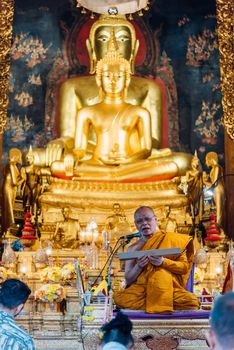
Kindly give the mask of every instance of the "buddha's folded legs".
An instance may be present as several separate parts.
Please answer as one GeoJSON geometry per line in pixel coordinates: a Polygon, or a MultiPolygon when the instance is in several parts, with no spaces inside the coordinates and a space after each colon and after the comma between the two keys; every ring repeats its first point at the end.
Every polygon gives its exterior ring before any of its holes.
{"type": "MultiPolygon", "coordinates": [[[[109,166],[87,163],[82,163],[76,167],[74,171],[74,175],[73,179],[80,180],[78,179],[87,180],[106,180],[121,181],[133,179],[144,179],[151,178],[155,180],[167,180],[172,178],[178,175],[179,171],[177,164],[173,161],[165,161],[167,160],[159,161],[158,159],[146,160],[141,160],[131,164],[123,164],[116,166],[109,166]]],[[[60,177],[65,177],[66,175],[65,168],[63,163],[58,161],[52,163],[51,168],[52,175],[60,177]]]]}

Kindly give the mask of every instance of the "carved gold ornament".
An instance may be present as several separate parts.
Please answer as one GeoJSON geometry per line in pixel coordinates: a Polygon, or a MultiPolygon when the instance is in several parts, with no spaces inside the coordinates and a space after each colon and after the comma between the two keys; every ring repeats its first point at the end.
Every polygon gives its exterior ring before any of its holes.
{"type": "Polygon", "coordinates": [[[146,10],[147,11],[149,9],[150,1],[146,0],[120,0],[116,1],[104,0],[95,1],[91,0],[77,0],[77,4],[76,7],[81,7],[82,9],[82,13],[86,13],[86,9],[92,12],[93,13],[113,15],[125,15],[129,14],[138,13],[138,15],[142,16],[143,14],[142,10],[146,10]]]}
{"type": "Polygon", "coordinates": [[[0,3],[0,133],[2,133],[6,124],[6,118],[8,102],[8,93],[9,75],[10,65],[9,52],[11,47],[12,33],[12,26],[14,11],[14,0],[1,0],[0,3]]]}
{"type": "Polygon", "coordinates": [[[216,0],[217,10],[218,35],[219,39],[220,65],[221,82],[222,92],[222,101],[224,116],[224,125],[229,136],[234,140],[234,95],[233,97],[234,90],[234,56],[233,33],[233,24],[234,8],[234,4],[233,0],[216,0]]]}

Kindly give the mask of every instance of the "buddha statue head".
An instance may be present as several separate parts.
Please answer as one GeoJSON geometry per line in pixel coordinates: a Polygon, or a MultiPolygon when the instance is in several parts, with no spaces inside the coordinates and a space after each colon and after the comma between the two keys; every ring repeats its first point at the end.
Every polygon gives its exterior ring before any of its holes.
{"type": "Polygon", "coordinates": [[[27,165],[31,165],[34,164],[34,155],[33,150],[31,144],[28,151],[24,156],[25,160],[25,162],[27,165]]]}
{"type": "Polygon", "coordinates": [[[64,220],[67,221],[69,219],[70,215],[71,212],[70,207],[63,207],[61,210],[64,220]]]}
{"type": "Polygon", "coordinates": [[[19,149],[15,148],[11,148],[9,152],[9,158],[10,162],[14,162],[18,164],[21,162],[22,156],[21,151],[19,149]]]}
{"type": "Polygon", "coordinates": [[[90,58],[90,73],[94,74],[97,62],[105,56],[108,50],[109,43],[111,38],[111,34],[113,31],[116,45],[118,49],[119,54],[129,62],[131,67],[131,72],[134,73],[134,63],[137,52],[139,46],[139,42],[136,38],[135,27],[122,15],[117,16],[105,15],[101,15],[99,19],[95,22],[91,28],[89,38],[86,43],[90,58]]]}
{"type": "Polygon", "coordinates": [[[208,152],[206,156],[206,163],[207,167],[211,167],[216,164],[218,164],[218,154],[215,152],[208,152]]]}
{"type": "Polygon", "coordinates": [[[105,56],[97,62],[96,69],[96,82],[99,87],[105,94],[109,95],[113,95],[117,96],[123,93],[126,94],[130,81],[131,70],[129,61],[121,56],[116,47],[115,36],[114,29],[110,34],[110,38],[108,46],[108,50],[105,56]]]}
{"type": "Polygon", "coordinates": [[[195,150],[194,155],[191,161],[191,168],[194,170],[202,170],[201,167],[200,159],[199,159],[197,154],[197,150],[195,150]]]}

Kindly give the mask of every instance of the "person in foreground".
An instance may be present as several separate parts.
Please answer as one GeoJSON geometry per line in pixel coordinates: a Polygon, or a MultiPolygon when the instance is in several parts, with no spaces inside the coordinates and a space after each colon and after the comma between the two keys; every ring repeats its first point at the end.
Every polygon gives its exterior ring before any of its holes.
{"type": "Polygon", "coordinates": [[[210,320],[210,324],[211,328],[206,335],[207,342],[210,349],[217,350],[234,350],[234,292],[229,292],[224,295],[217,298],[214,303],[214,306],[211,313],[210,320]]]}
{"type": "Polygon", "coordinates": [[[35,349],[33,341],[31,336],[25,331],[19,327],[17,325],[14,319],[22,310],[26,301],[31,292],[28,286],[24,283],[17,279],[9,279],[0,284],[0,350],[33,350],[35,349]]]}
{"type": "Polygon", "coordinates": [[[99,336],[101,340],[101,350],[125,350],[133,348],[134,342],[133,337],[131,333],[132,329],[132,323],[127,316],[120,312],[118,312],[115,318],[111,320],[111,321],[107,323],[100,329],[99,336]]]}
{"type": "Polygon", "coordinates": [[[126,261],[125,269],[126,289],[114,292],[114,300],[118,308],[123,308],[139,310],[143,310],[148,313],[171,313],[175,310],[190,310],[199,308],[199,302],[196,296],[185,289],[187,280],[191,270],[193,258],[193,246],[192,237],[184,234],[173,233],[160,231],[157,223],[157,219],[152,208],[146,206],[142,206],[135,211],[134,218],[137,230],[142,233],[142,237],[129,247],[128,252],[141,250],[145,250],[175,248],[180,248],[182,253],[178,256],[170,256],[166,257],[158,256],[143,256],[140,258],[126,261]]]}

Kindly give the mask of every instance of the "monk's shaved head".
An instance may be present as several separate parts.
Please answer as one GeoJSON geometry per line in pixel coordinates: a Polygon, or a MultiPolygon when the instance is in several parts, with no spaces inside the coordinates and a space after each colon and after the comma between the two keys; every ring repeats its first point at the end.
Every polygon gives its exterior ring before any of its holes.
{"type": "Polygon", "coordinates": [[[137,208],[134,214],[134,217],[135,219],[136,215],[140,213],[146,209],[151,211],[153,215],[155,215],[154,211],[151,207],[147,206],[139,206],[141,207],[137,208]]]}

